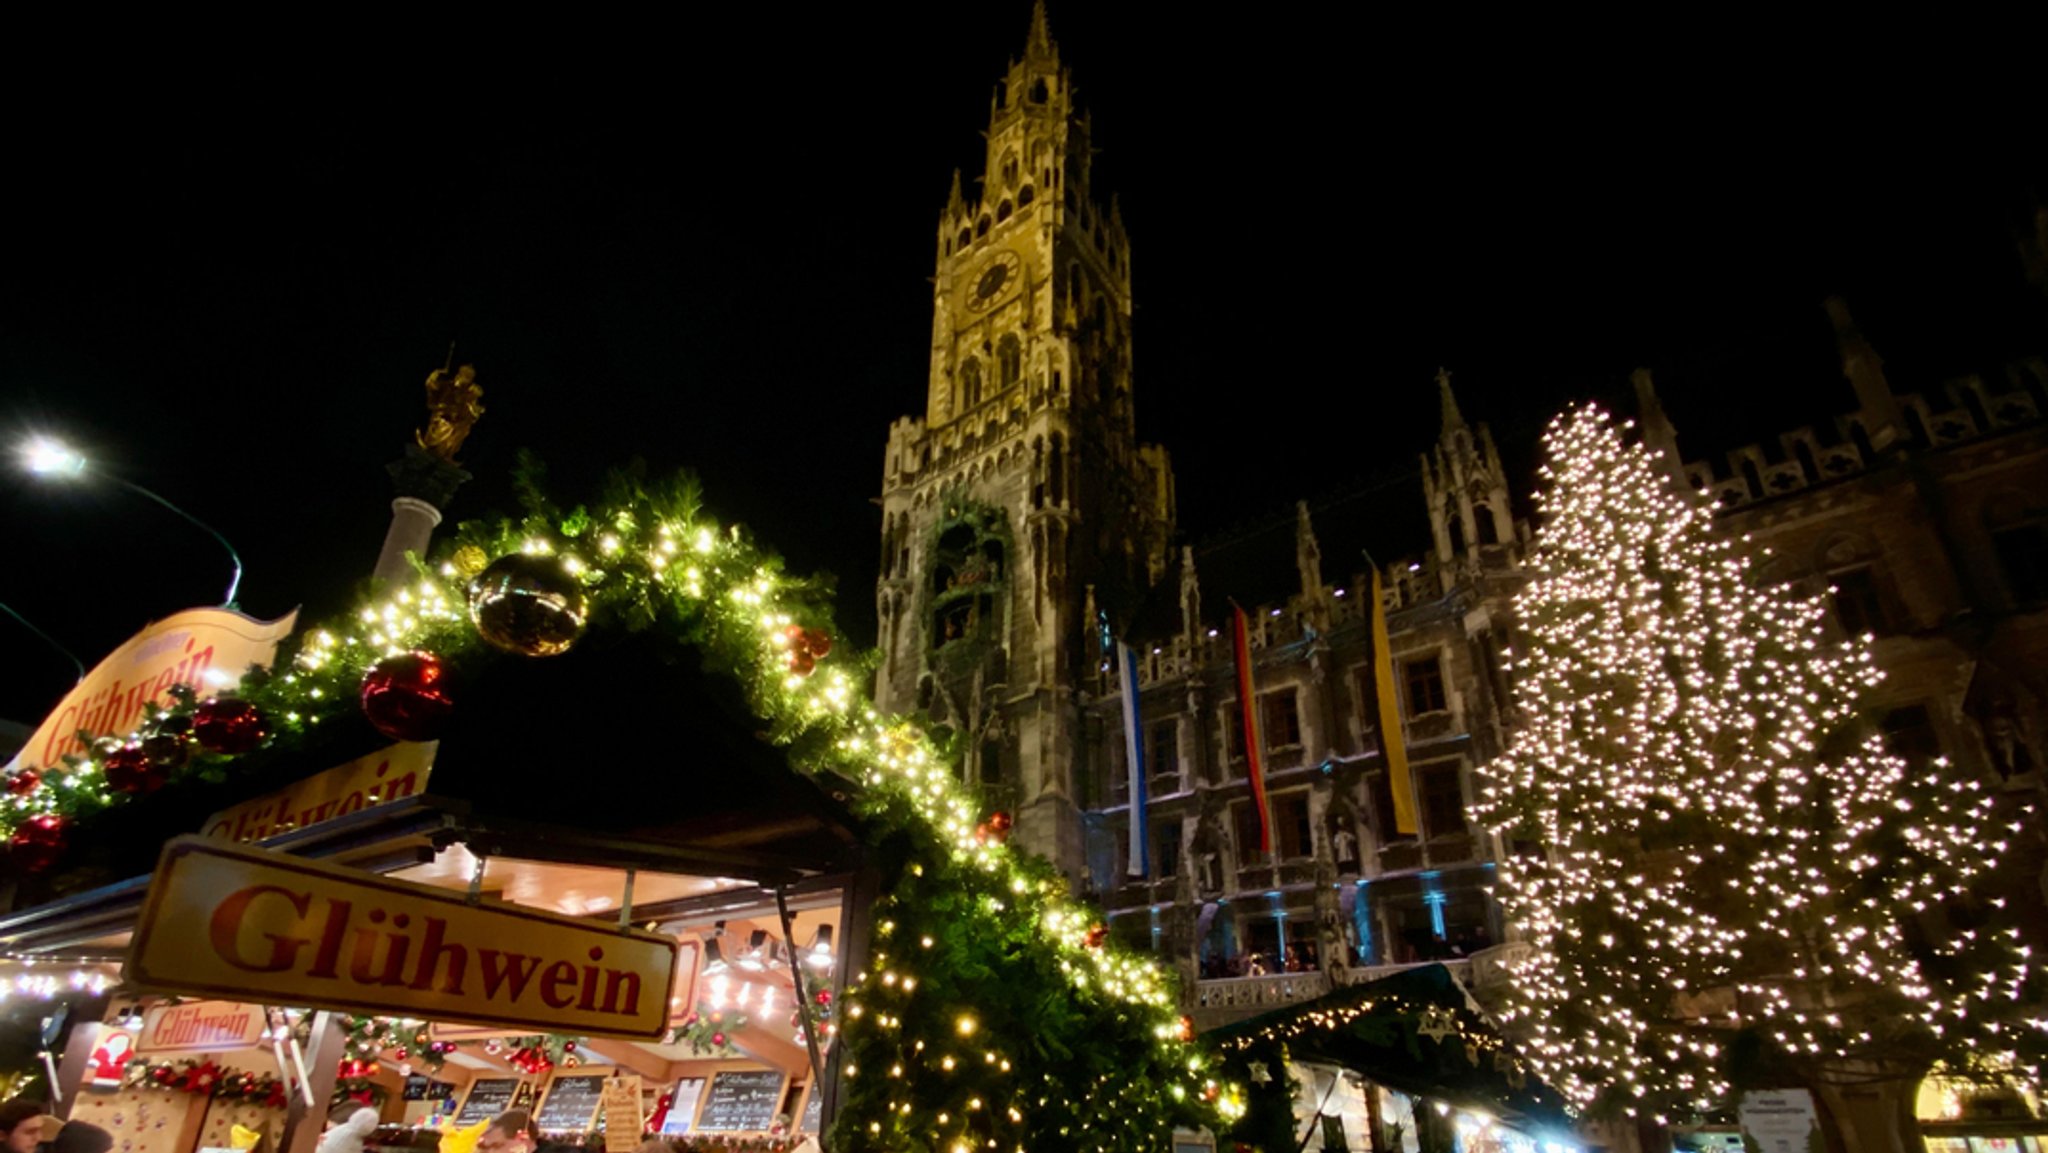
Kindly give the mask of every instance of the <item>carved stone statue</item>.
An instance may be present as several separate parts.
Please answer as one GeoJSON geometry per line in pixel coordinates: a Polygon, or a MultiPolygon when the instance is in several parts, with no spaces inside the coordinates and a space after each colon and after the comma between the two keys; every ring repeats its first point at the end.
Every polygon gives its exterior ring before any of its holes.
{"type": "Polygon", "coordinates": [[[1332,851],[1333,858],[1340,872],[1356,872],[1358,864],[1357,845],[1357,837],[1351,831],[1347,823],[1340,818],[1331,837],[1332,851]]]}
{"type": "Polygon", "coordinates": [[[481,401],[483,391],[477,383],[473,366],[464,365],[451,371],[445,368],[431,373],[425,383],[429,418],[426,428],[415,434],[420,447],[443,460],[454,464],[455,456],[476,422],[485,411],[481,401]]]}

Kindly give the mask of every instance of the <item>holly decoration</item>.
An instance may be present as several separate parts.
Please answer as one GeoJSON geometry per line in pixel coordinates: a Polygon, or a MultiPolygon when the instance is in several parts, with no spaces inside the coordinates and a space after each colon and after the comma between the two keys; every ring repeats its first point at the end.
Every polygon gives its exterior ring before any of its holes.
{"type": "Polygon", "coordinates": [[[193,714],[193,737],[203,749],[219,755],[238,756],[252,751],[261,745],[268,733],[263,717],[254,704],[236,698],[212,698],[199,704],[193,714]]]}
{"type": "Polygon", "coordinates": [[[454,708],[447,669],[440,658],[429,652],[415,651],[385,658],[373,666],[364,676],[359,697],[364,716],[380,734],[397,741],[428,741],[439,737],[454,708]]]}
{"type": "Polygon", "coordinates": [[[64,816],[54,813],[42,813],[28,819],[18,826],[10,839],[10,859],[17,868],[29,873],[44,872],[61,856],[68,844],[70,823],[64,816]]]}
{"type": "Polygon", "coordinates": [[[42,784],[42,775],[34,767],[23,767],[6,777],[6,790],[9,795],[17,797],[26,797],[35,792],[42,784]]]}
{"type": "Polygon", "coordinates": [[[686,1015],[680,1027],[672,1033],[668,1043],[686,1045],[695,1054],[719,1053],[728,1050],[731,1035],[747,1027],[749,1019],[743,1015],[701,1006],[686,1015]]]}

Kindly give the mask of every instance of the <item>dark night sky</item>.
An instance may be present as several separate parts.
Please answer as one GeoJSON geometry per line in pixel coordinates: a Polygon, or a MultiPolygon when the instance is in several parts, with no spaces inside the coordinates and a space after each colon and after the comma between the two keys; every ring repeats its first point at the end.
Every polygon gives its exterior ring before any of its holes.
{"type": "MultiPolygon", "coordinates": [[[[506,474],[520,446],[544,455],[564,496],[630,457],[699,470],[715,512],[746,521],[801,569],[836,571],[853,639],[870,642],[879,480],[888,421],[923,404],[934,224],[954,165],[976,174],[990,88],[1024,37],[1022,2],[933,9],[863,5],[820,17],[761,6],[660,32],[527,30],[519,51],[317,74],[291,58],[209,70],[187,60],[98,73],[121,98],[40,103],[8,125],[9,208],[0,302],[0,431],[59,430],[222,529],[246,554],[245,609],[334,613],[372,563],[388,518],[388,462],[421,419],[420,381],[453,338],[479,369],[490,411],[463,454],[476,476],[451,515],[512,508],[506,474]]],[[[1559,47],[1569,28],[1412,29],[1278,8],[1165,26],[1133,5],[1055,5],[1052,26],[1097,126],[1099,184],[1119,192],[1134,243],[1139,432],[1177,454],[1184,528],[1199,540],[1372,478],[1420,534],[1415,457],[1435,436],[1434,368],[1452,367],[1468,414],[1519,446],[1568,398],[1625,395],[1628,370],[1651,364],[1691,452],[1762,438],[1847,407],[1820,298],[1847,293],[1902,392],[2048,347],[2048,307],[2024,283],[2013,239],[2047,185],[2038,119],[2005,130],[1990,70],[1957,79],[1902,65],[1874,84],[1869,54],[1810,46],[1771,58],[1715,46],[1710,29],[1641,29],[1630,48],[1559,47]]],[[[107,486],[55,492],[8,471],[0,485],[8,552],[0,596],[92,661],[153,617],[218,599],[227,573],[211,542],[158,510],[107,486]]],[[[0,716],[36,719],[69,684],[68,666],[1,621],[0,716]]]]}

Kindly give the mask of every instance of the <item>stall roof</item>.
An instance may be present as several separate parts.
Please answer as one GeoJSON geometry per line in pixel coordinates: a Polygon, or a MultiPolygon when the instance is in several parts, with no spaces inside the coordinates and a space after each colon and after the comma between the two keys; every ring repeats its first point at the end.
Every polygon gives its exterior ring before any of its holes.
{"type": "Polygon", "coordinates": [[[1571,1128],[1562,1097],[1542,1082],[1485,1017],[1473,1009],[1462,987],[1442,964],[1409,969],[1380,980],[1338,989],[1320,998],[1263,1014],[1203,1035],[1236,1078],[1259,1084],[1285,1084],[1287,1078],[1268,1068],[1275,1082],[1262,1082],[1250,1071],[1252,1063],[1277,1063],[1283,1047],[1287,1060],[1338,1065],[1395,1090],[1488,1111],[1524,1132],[1562,1131],[1571,1128]]]}

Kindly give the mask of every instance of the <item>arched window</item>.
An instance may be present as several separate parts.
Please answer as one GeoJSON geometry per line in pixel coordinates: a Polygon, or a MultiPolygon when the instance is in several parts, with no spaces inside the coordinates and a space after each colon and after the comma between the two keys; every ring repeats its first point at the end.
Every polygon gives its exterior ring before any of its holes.
{"type": "Polygon", "coordinates": [[[1006,389],[1017,383],[1021,375],[1021,344],[1014,335],[1005,335],[998,344],[997,355],[998,377],[999,387],[1006,389]]]}
{"type": "Polygon", "coordinates": [[[1476,503],[1473,508],[1476,526],[1476,534],[1481,545],[1494,545],[1499,543],[1497,527],[1492,510],[1488,504],[1476,503]]]}
{"type": "Polygon", "coordinates": [[[964,249],[972,243],[973,237],[972,229],[962,228],[957,239],[957,248],[964,249]]]}
{"type": "Polygon", "coordinates": [[[998,223],[1007,220],[1011,216],[1013,209],[1010,200],[1005,200],[1000,203],[996,213],[996,219],[998,223]]]}
{"type": "Polygon", "coordinates": [[[963,410],[970,409],[980,404],[982,391],[982,369],[978,359],[970,358],[960,368],[960,377],[962,385],[963,410]]]}
{"type": "Polygon", "coordinates": [[[1000,169],[1002,181],[1005,187],[1014,188],[1017,184],[1019,172],[1019,161],[1015,151],[1009,151],[1002,159],[1000,169]]]}
{"type": "Polygon", "coordinates": [[[985,236],[991,226],[991,218],[984,214],[979,220],[976,227],[976,237],[985,236]]]}
{"type": "Polygon", "coordinates": [[[1030,102],[1036,104],[1045,104],[1049,98],[1049,88],[1047,83],[1042,77],[1032,87],[1029,94],[1030,102]]]}
{"type": "Polygon", "coordinates": [[[1017,203],[1020,208],[1031,204],[1035,198],[1035,193],[1032,185],[1025,185],[1017,193],[1017,203]]]}

